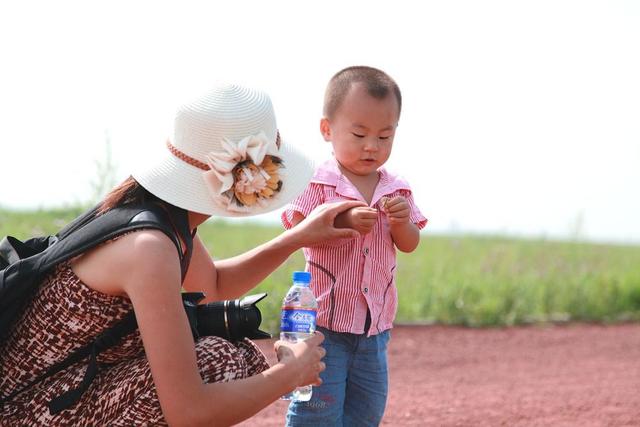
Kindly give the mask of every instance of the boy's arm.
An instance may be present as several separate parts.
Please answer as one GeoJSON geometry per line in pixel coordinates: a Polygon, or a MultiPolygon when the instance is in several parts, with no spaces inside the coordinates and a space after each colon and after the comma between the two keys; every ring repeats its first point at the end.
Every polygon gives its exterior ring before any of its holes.
{"type": "Polygon", "coordinates": [[[420,236],[418,227],[414,224],[410,222],[406,222],[406,223],[390,224],[390,231],[395,245],[400,251],[408,253],[416,249],[419,243],[420,236]]]}
{"type": "Polygon", "coordinates": [[[401,196],[396,196],[384,202],[383,209],[386,214],[388,219],[392,238],[397,249],[403,252],[411,252],[415,250],[419,243],[420,235],[418,226],[410,220],[411,209],[409,203],[405,197],[401,196]]]}
{"type": "Polygon", "coordinates": [[[339,214],[336,218],[334,224],[336,228],[349,228],[354,229],[364,236],[372,230],[377,220],[378,212],[376,209],[366,206],[358,206],[345,211],[339,214]]]}

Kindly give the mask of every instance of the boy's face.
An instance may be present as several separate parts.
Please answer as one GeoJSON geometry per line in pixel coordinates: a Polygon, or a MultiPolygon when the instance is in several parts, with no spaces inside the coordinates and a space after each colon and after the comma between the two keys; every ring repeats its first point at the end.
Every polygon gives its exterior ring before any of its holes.
{"type": "Polygon", "coordinates": [[[368,94],[364,84],[356,83],[350,89],[342,103],[331,119],[325,118],[321,120],[321,132],[325,140],[332,143],[334,154],[343,169],[354,175],[361,176],[366,176],[377,174],[377,169],[385,163],[390,156],[399,116],[399,109],[397,101],[392,92],[383,99],[377,99],[368,94]]]}

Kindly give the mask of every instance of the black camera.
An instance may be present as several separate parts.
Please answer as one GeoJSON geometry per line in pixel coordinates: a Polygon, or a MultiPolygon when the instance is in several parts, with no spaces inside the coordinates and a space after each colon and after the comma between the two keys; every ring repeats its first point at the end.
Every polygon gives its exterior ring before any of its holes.
{"type": "Polygon", "coordinates": [[[194,339],[204,336],[217,336],[234,342],[243,338],[256,339],[272,338],[270,334],[259,329],[262,318],[260,311],[256,304],[268,295],[264,293],[247,296],[239,299],[219,301],[203,304],[197,304],[205,295],[200,292],[182,293],[183,302],[189,321],[194,339]]]}

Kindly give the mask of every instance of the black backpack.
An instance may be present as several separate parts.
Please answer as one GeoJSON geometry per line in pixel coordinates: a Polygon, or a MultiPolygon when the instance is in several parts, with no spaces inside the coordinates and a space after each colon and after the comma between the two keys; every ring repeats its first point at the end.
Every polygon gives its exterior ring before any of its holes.
{"type": "MultiPolygon", "coordinates": [[[[190,261],[193,237],[190,231],[186,211],[176,207],[159,203],[150,203],[139,205],[127,205],[115,208],[96,217],[97,208],[87,211],[55,235],[38,237],[22,241],[10,236],[5,237],[0,243],[0,347],[4,343],[14,324],[36,292],[45,276],[58,264],[79,255],[96,246],[129,231],[140,229],[157,229],[166,234],[175,244],[179,254],[183,281],[190,261]],[[184,241],[186,248],[182,247],[184,241]]],[[[53,399],[49,404],[50,413],[55,414],[71,406],[79,400],[83,392],[88,388],[98,371],[97,357],[99,353],[115,345],[124,337],[138,328],[133,311],[116,324],[95,338],[93,342],[77,350],[27,385],[0,399],[0,405],[45,378],[89,356],[90,361],[80,386],[53,399]]]]}

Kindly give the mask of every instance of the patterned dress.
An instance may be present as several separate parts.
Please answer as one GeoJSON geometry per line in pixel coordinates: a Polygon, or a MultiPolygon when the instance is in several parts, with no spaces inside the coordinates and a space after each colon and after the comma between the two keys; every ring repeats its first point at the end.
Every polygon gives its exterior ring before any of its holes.
{"type": "MultiPolygon", "coordinates": [[[[79,362],[23,391],[0,408],[0,425],[20,426],[55,425],[108,425],[113,426],[166,425],[162,413],[139,333],[135,331],[123,339],[120,344],[102,353],[98,358],[100,370],[90,386],[76,405],[55,415],[49,413],[48,404],[51,399],[80,384],[88,363],[87,359],[79,362]]],[[[20,388],[58,362],[65,359],[72,351],[89,343],[100,333],[114,324],[133,308],[128,298],[105,295],[88,287],[76,276],[67,262],[61,264],[45,278],[42,285],[0,351],[0,393],[5,396],[20,388]]],[[[197,340],[196,347],[199,369],[204,382],[220,382],[252,376],[268,368],[267,360],[255,344],[247,339],[234,344],[217,337],[205,337],[197,340]]]]}

